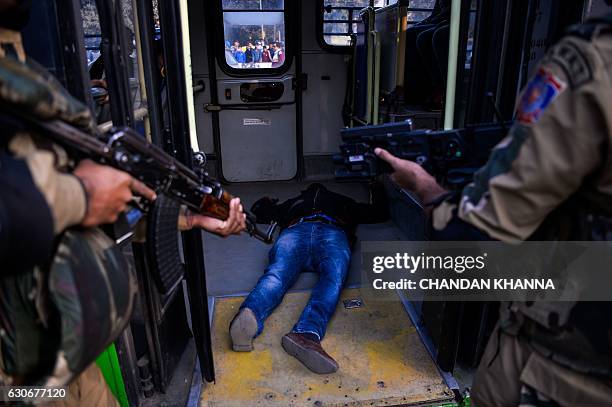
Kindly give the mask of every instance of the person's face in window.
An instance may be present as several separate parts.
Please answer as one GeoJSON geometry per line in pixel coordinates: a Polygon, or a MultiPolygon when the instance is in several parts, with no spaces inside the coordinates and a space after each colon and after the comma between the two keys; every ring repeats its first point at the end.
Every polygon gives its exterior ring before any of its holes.
{"type": "Polygon", "coordinates": [[[237,41],[234,42],[234,46],[237,50],[240,46],[240,43],[237,41]]]}

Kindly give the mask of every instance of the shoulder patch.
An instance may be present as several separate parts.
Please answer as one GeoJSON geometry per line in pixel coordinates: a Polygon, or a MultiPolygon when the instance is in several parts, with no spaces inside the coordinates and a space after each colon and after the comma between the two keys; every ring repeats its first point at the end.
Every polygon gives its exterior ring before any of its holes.
{"type": "Polygon", "coordinates": [[[593,78],[592,71],[585,56],[581,52],[576,45],[567,41],[565,41],[553,48],[551,55],[551,60],[560,66],[565,71],[572,87],[576,87],[588,82],[593,78]]]}
{"type": "Polygon", "coordinates": [[[542,114],[552,102],[566,87],[566,83],[553,74],[550,70],[543,68],[539,68],[535,75],[528,84],[520,100],[517,111],[517,118],[519,122],[526,124],[532,124],[537,122],[542,114]]]}

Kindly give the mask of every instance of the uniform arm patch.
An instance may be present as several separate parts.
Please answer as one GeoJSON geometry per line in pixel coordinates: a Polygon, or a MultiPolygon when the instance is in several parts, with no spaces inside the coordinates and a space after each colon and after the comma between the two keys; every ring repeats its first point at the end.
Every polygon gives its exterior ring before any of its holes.
{"type": "Polygon", "coordinates": [[[556,63],[563,69],[567,76],[572,87],[577,87],[592,80],[593,76],[592,71],[586,58],[574,43],[568,42],[562,42],[551,51],[551,61],[556,63]]]}
{"type": "Polygon", "coordinates": [[[548,69],[541,67],[528,84],[520,100],[517,111],[517,117],[518,121],[524,124],[535,124],[549,105],[565,90],[567,86],[565,82],[555,75],[548,69]]]}

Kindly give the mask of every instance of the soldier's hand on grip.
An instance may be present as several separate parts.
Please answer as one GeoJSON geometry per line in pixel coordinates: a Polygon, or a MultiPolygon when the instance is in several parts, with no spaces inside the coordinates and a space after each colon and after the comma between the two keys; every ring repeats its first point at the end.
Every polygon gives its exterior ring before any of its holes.
{"type": "Polygon", "coordinates": [[[85,226],[93,226],[115,222],[120,214],[125,211],[129,202],[133,199],[133,194],[138,195],[152,201],[156,198],[155,192],[126,173],[108,166],[97,164],[90,160],[82,160],[73,172],[82,181],[88,197],[88,206],[86,214],[81,224],[85,226]]]}
{"type": "Polygon", "coordinates": [[[435,178],[419,165],[414,162],[396,157],[387,151],[381,148],[376,148],[374,152],[381,159],[387,162],[393,168],[393,172],[390,177],[392,181],[401,187],[415,194],[420,199],[422,203],[426,204],[432,201],[437,197],[447,192],[443,187],[438,184],[435,178]]]}

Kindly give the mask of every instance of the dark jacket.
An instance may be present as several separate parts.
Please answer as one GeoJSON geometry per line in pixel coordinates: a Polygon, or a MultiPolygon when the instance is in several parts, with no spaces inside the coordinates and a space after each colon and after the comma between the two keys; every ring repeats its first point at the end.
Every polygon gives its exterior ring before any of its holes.
{"type": "Polygon", "coordinates": [[[35,184],[26,162],[11,156],[0,148],[0,202],[0,275],[4,276],[10,272],[18,272],[29,269],[35,265],[44,263],[51,258],[54,248],[54,224],[52,213],[44,197],[35,184]]]}
{"type": "Polygon", "coordinates": [[[249,48],[246,49],[245,54],[246,63],[249,63],[254,62],[254,54],[253,49],[249,48]]]}
{"type": "Polygon", "coordinates": [[[345,232],[352,243],[355,239],[355,230],[357,225],[361,223],[379,223],[387,220],[389,215],[384,188],[380,185],[374,184],[371,189],[371,203],[359,203],[347,196],[330,191],[323,185],[316,183],[310,185],[297,196],[289,199],[279,204],[277,199],[266,197],[260,199],[253,205],[251,210],[256,217],[258,223],[265,223],[278,222],[279,226],[283,229],[304,217],[316,214],[324,214],[334,219],[345,232]]]}

